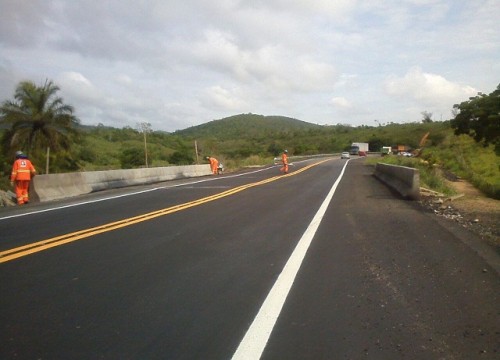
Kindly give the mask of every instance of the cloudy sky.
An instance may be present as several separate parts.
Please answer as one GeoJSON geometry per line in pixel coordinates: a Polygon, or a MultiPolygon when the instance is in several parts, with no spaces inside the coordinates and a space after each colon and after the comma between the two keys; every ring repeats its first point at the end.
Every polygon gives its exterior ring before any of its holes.
{"type": "Polygon", "coordinates": [[[59,94],[67,104],[73,105],[82,123],[89,125],[101,124],[120,128],[148,121],[154,130],[174,131],[241,113],[287,116],[317,124],[375,125],[379,123],[421,121],[423,111],[433,113],[433,120],[450,119],[452,106],[480,92],[491,93],[500,82],[500,0],[490,0],[179,0],[0,0],[0,100],[12,99],[16,85],[23,80],[30,80],[41,86],[48,78],[61,88],[59,94]]]}

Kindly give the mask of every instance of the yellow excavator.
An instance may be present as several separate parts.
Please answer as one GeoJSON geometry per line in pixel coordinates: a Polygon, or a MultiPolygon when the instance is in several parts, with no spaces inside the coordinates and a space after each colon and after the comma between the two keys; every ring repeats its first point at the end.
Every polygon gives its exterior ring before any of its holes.
{"type": "Polygon", "coordinates": [[[416,157],[420,156],[430,133],[431,132],[427,132],[421,139],[419,143],[419,148],[413,151],[413,155],[416,157]]]}

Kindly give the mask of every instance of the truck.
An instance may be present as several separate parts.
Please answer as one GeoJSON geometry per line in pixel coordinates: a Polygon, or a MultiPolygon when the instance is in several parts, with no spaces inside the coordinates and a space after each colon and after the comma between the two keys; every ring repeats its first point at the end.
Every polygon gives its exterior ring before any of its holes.
{"type": "Polygon", "coordinates": [[[382,146],[381,153],[382,156],[388,155],[392,154],[392,147],[390,146],[382,146]]]}
{"type": "Polygon", "coordinates": [[[366,156],[368,151],[369,151],[369,145],[368,143],[354,142],[351,145],[350,152],[349,150],[350,155],[353,155],[366,156]]]}
{"type": "Polygon", "coordinates": [[[410,147],[406,145],[397,145],[396,152],[399,155],[404,155],[409,154],[410,150],[410,147]]]}

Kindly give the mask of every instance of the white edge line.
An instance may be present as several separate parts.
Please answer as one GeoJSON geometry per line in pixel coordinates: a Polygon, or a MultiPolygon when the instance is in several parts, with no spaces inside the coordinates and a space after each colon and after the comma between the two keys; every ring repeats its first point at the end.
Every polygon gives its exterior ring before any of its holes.
{"type": "Polygon", "coordinates": [[[308,249],[342,177],[349,159],[344,165],[340,174],[306,230],[299,241],[297,245],[269,293],[256,316],[234,354],[231,360],[253,360],[260,359],[269,338],[301,265],[308,249]]]}
{"type": "Polygon", "coordinates": [[[98,199],[60,206],[55,207],[41,210],[33,211],[20,214],[11,215],[3,217],[0,217],[0,221],[4,220],[36,214],[69,208],[79,206],[110,200],[123,197],[132,196],[153,191],[171,188],[191,185],[216,180],[242,176],[268,170],[273,168],[273,166],[239,174],[221,177],[215,177],[186,183],[167,186],[159,187],[154,188],[130,193],[107,197],[98,199]]]}

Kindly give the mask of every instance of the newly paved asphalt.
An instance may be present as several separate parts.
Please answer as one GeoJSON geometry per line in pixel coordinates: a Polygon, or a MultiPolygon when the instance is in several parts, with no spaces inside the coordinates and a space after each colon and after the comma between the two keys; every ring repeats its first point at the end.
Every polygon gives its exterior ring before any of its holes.
{"type": "Polygon", "coordinates": [[[400,198],[372,176],[373,169],[359,160],[349,160],[337,188],[335,184],[347,161],[333,158],[319,164],[318,160],[294,163],[289,176],[280,175],[276,166],[237,173],[110,191],[53,203],[31,204],[22,208],[0,209],[0,359],[229,359],[233,358],[306,359],[500,359],[500,277],[496,263],[499,256],[487,248],[470,245],[481,243],[473,235],[422,210],[417,203],[400,198]],[[259,319],[267,301],[272,310],[259,319]],[[250,337],[250,351],[244,347],[250,337]],[[288,269],[296,264],[296,274],[288,269]],[[309,235],[311,242],[303,245],[309,235]]]}

